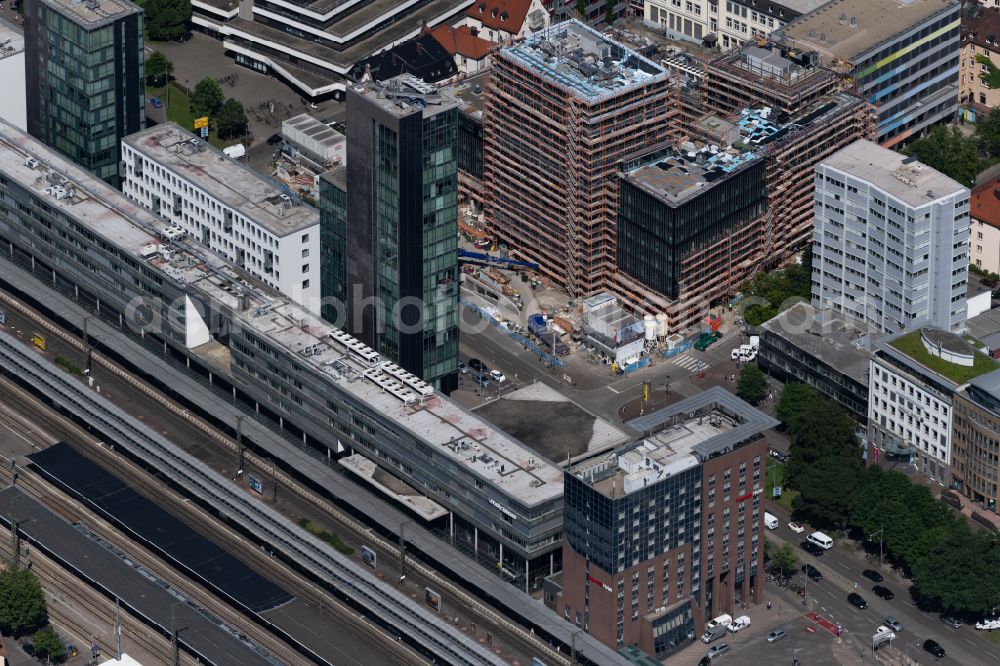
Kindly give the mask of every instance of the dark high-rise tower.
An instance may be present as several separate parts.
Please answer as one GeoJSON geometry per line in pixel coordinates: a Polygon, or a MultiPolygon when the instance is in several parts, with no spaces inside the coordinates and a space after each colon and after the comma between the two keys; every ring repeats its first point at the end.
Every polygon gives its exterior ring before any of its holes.
{"type": "MultiPolygon", "coordinates": [[[[439,94],[418,80],[404,76],[379,84],[371,82],[347,90],[347,168],[339,177],[329,174],[321,183],[321,228],[323,297],[345,303],[346,312],[339,313],[347,330],[385,357],[447,393],[457,386],[458,339],[457,210],[457,104],[453,99],[439,94]]],[[[334,317],[332,305],[322,311],[327,318],[334,317]]]]}
{"type": "Polygon", "coordinates": [[[115,187],[119,185],[118,165],[120,139],[144,128],[143,53],[143,10],[127,0],[26,0],[24,4],[28,132],[115,187]]]}

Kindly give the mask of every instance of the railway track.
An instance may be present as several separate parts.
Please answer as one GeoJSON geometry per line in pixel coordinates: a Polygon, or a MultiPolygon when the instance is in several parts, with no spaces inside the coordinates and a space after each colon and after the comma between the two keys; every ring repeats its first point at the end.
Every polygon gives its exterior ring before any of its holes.
{"type": "MultiPolygon", "coordinates": [[[[422,562],[407,557],[406,566],[408,579],[436,589],[457,609],[461,609],[462,619],[468,622],[477,633],[481,630],[502,644],[506,644],[522,655],[540,656],[546,663],[567,665],[571,663],[567,655],[557,651],[523,627],[503,616],[422,562]]],[[[302,515],[343,533],[355,542],[375,548],[382,563],[398,566],[400,558],[399,546],[383,538],[286,474],[269,460],[244,449],[242,466],[247,473],[256,470],[259,476],[273,477],[281,486],[285,500],[293,497],[293,502],[302,515]]],[[[129,388],[135,398],[153,403],[227,453],[215,452],[216,459],[236,460],[238,453],[238,443],[143,382],[98,352],[91,352],[93,376],[113,377],[120,386],[129,388]]],[[[50,323],[44,317],[0,291],[0,299],[13,307],[24,317],[82,354],[84,347],[80,340],[50,323]]],[[[206,447],[196,452],[189,447],[189,452],[205,459],[206,447]]],[[[324,603],[316,598],[317,608],[324,603]]],[[[304,598],[317,597],[315,593],[304,598]]]]}
{"type": "MultiPolygon", "coordinates": [[[[424,660],[389,635],[372,631],[372,627],[334,597],[307,583],[213,517],[171,491],[167,486],[127,459],[103,446],[75,424],[35,402],[32,396],[0,377],[0,401],[19,410],[32,409],[33,418],[44,422],[55,435],[44,439],[35,434],[34,445],[42,449],[60,440],[68,442],[84,455],[122,479],[126,479],[137,492],[158,503],[206,537],[218,541],[224,534],[227,548],[264,576],[279,583],[296,597],[308,604],[321,616],[353,628],[352,639],[362,642],[394,663],[425,664],[424,660]]],[[[138,545],[106,523],[103,519],[55,489],[40,476],[20,470],[17,485],[48,508],[71,522],[83,522],[88,525],[100,525],[99,536],[146,568],[265,650],[288,663],[305,663],[305,658],[242,614],[218,601],[212,591],[176,572],[173,566],[138,545]],[[263,633],[268,640],[260,640],[263,633]]],[[[8,413],[0,416],[0,422],[20,433],[30,432],[19,417],[8,413]]],[[[11,479],[9,465],[0,465],[7,480],[11,479]]]]}
{"type": "Polygon", "coordinates": [[[295,527],[268,506],[247,501],[244,495],[203,464],[194,460],[160,435],[75,381],[70,380],[52,364],[41,359],[7,334],[0,333],[0,367],[80,421],[95,429],[122,449],[211,507],[221,517],[245,530],[319,583],[330,588],[365,614],[369,620],[399,632],[400,636],[425,653],[446,662],[473,666],[504,663],[498,656],[444,622],[436,615],[354,564],[327,544],[295,527]]]}

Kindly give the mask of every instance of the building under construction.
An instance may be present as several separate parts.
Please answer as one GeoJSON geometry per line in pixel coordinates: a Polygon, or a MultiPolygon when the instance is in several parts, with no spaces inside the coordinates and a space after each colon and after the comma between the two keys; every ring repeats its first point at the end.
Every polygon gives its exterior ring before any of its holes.
{"type": "Polygon", "coordinates": [[[726,302],[758,271],[786,263],[809,243],[812,231],[813,167],[821,160],[857,140],[874,134],[875,119],[869,104],[850,92],[835,92],[793,115],[769,108],[748,109],[728,118],[708,113],[688,129],[693,141],[624,163],[618,226],[617,269],[608,288],[636,312],[666,314],[670,334],[697,327],[712,307],[726,302]]]}
{"type": "Polygon", "coordinates": [[[618,185],[617,162],[646,146],[667,140],[676,109],[677,89],[665,68],[575,20],[557,24],[499,52],[487,89],[484,111],[484,152],[483,179],[488,185],[484,200],[486,224],[495,241],[508,246],[512,254],[539,263],[541,273],[574,296],[588,296],[603,290],[615,262],[618,185]]]}
{"type": "Polygon", "coordinates": [[[817,52],[797,50],[768,41],[759,44],[749,43],[741,48],[728,51],[708,64],[704,96],[707,112],[729,115],[750,107],[768,107],[777,112],[796,114],[847,83],[842,76],[822,66],[817,52]]]}

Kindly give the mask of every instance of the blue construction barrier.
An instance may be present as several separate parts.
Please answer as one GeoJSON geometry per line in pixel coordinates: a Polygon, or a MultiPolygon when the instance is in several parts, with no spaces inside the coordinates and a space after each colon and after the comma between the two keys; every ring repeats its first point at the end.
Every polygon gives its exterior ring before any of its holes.
{"type": "Polygon", "coordinates": [[[663,354],[664,357],[669,358],[679,354],[693,347],[694,341],[689,339],[683,342],[672,349],[664,351],[663,354]]]}
{"type": "Polygon", "coordinates": [[[650,363],[650,357],[642,357],[635,362],[627,365],[619,367],[624,374],[628,374],[632,372],[640,369],[649,365],[650,363]]]}
{"type": "Polygon", "coordinates": [[[473,303],[469,302],[460,297],[460,303],[467,308],[481,316],[485,320],[489,322],[495,327],[502,330],[509,337],[515,341],[539,356],[539,359],[555,367],[561,368],[565,367],[565,362],[560,359],[556,356],[544,350],[536,343],[532,340],[522,335],[501,326],[501,323],[488,312],[473,303]]]}

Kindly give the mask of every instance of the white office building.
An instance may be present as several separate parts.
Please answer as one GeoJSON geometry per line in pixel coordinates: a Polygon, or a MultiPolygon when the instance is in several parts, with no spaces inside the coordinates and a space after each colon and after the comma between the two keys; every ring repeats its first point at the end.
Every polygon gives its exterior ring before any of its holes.
{"type": "Polygon", "coordinates": [[[969,255],[969,190],[934,169],[863,139],[839,151],[816,166],[814,182],[814,222],[811,299],[814,306],[844,312],[888,334],[928,325],[952,331],[959,329],[966,318],[966,296],[969,255]]]}
{"type": "Polygon", "coordinates": [[[644,19],[647,24],[661,29],[669,36],[675,39],[700,42],[713,39],[724,51],[768,35],[775,30],[825,4],[829,0],[769,0],[763,3],[752,0],[644,0],[644,19]]]}
{"type": "Polygon", "coordinates": [[[317,210],[296,200],[284,193],[275,182],[260,176],[174,123],[166,123],[127,136],[122,143],[122,190],[127,197],[180,228],[190,237],[222,255],[247,272],[314,312],[319,312],[320,288],[319,214],[317,210]]]}
{"type": "Polygon", "coordinates": [[[919,473],[944,485],[950,484],[953,397],[971,378],[997,370],[998,362],[975,348],[960,335],[933,328],[922,328],[887,338],[876,350],[870,362],[869,374],[868,431],[869,444],[883,454],[908,460],[919,473]]]}

